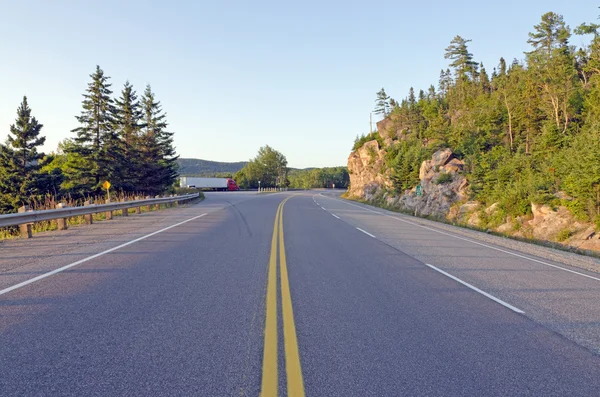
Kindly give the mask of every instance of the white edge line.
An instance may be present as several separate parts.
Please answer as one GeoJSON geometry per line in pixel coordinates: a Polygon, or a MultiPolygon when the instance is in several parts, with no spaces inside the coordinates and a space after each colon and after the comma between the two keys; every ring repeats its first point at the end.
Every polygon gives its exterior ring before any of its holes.
{"type": "Polygon", "coordinates": [[[355,207],[359,208],[384,216],[415,226],[416,226],[441,234],[465,241],[501,252],[524,259],[541,264],[585,277],[593,280],[600,281],[600,278],[592,276],[572,270],[559,266],[548,263],[532,258],[512,252],[499,248],[458,236],[412,222],[402,219],[397,216],[393,216],[377,211],[350,203],[343,200],[333,198],[333,199],[355,207]]]}
{"type": "Polygon", "coordinates": [[[138,238],[101,252],[85,258],[70,264],[51,271],[40,275],[7,288],[0,290],[0,295],[2,295],[30,284],[53,275],[64,271],[71,268],[119,249],[135,243],[168,230],[204,216],[208,214],[206,213],[186,220],[138,238]]]}
{"type": "Polygon", "coordinates": [[[342,219],[340,217],[334,214],[331,214],[332,216],[338,219],[342,219]]]}
{"type": "Polygon", "coordinates": [[[448,273],[434,266],[429,264],[424,264],[434,270],[448,277],[469,288],[477,292],[498,303],[519,314],[524,314],[525,312],[503,301],[484,291],[483,291],[476,287],[448,273]]]}
{"type": "Polygon", "coordinates": [[[373,238],[375,238],[377,237],[372,234],[360,228],[356,227],[356,229],[364,233],[373,238]]]}

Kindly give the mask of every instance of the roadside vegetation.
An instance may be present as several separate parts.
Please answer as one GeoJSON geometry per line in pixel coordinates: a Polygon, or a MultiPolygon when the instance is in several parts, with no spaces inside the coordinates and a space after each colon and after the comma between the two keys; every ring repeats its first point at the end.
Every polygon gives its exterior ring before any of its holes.
{"type": "Polygon", "coordinates": [[[60,202],[72,203],[103,196],[102,183],[109,181],[114,199],[129,195],[151,196],[172,191],[177,177],[177,158],[173,144],[173,133],[169,132],[165,114],[151,87],[147,85],[140,98],[130,83],[126,81],[118,97],[113,96],[109,79],[98,65],[83,95],[82,108],[71,136],[60,143],[56,152],[45,154],[38,149],[45,143],[45,137],[41,134],[43,126],[33,115],[25,96],[17,111],[17,117],[4,144],[0,144],[0,214],[16,212],[19,207],[26,205],[39,209],[44,206],[60,202]]]}
{"type": "MultiPolygon", "coordinates": [[[[377,132],[356,139],[353,150],[374,139],[386,144],[385,171],[390,172],[396,192],[402,192],[419,184],[419,166],[438,149],[448,147],[465,163],[464,172],[468,178],[471,199],[487,205],[498,202],[504,214],[516,217],[530,214],[532,202],[554,206],[565,205],[578,219],[600,223],[600,24],[584,23],[573,29],[567,26],[561,15],[548,11],[533,28],[527,41],[531,47],[520,60],[507,61],[502,57],[491,71],[475,60],[468,47],[471,40],[458,36],[454,37],[444,52],[450,63],[448,68],[441,71],[437,84],[419,92],[411,88],[405,98],[398,102],[388,96],[383,88],[377,94],[375,112],[394,123],[389,136],[382,136],[377,132]],[[580,35],[590,44],[580,48],[572,44],[582,41],[573,39],[573,34],[580,35]]],[[[436,183],[448,183],[448,177],[442,177],[436,183]]]]}
{"type": "MultiPolygon", "coordinates": [[[[99,195],[94,197],[88,197],[85,199],[66,199],[59,201],[70,207],[79,206],[83,205],[85,200],[90,200],[97,204],[106,204],[106,195],[99,195]]],[[[34,200],[30,203],[32,210],[46,210],[55,208],[58,202],[55,197],[47,196],[42,203],[34,200]]],[[[36,222],[32,225],[32,233],[37,233],[50,231],[58,229],[58,224],[56,220],[36,222]]],[[[20,234],[17,226],[12,227],[0,228],[0,240],[14,238],[18,238],[20,234]]],[[[198,193],[199,197],[190,202],[196,202],[204,200],[204,194],[195,189],[181,188],[174,188],[174,194],[180,195],[198,193]]],[[[121,193],[112,196],[110,201],[130,201],[138,199],[144,199],[147,197],[121,193]]],[[[68,226],[85,224],[84,216],[76,216],[67,218],[68,226]]],[[[160,204],[158,208],[155,206],[140,206],[140,212],[143,213],[167,208],[165,204],[160,204]]],[[[92,214],[93,221],[101,221],[106,220],[106,212],[92,214]]],[[[113,211],[113,217],[122,216],[124,210],[113,211]]],[[[136,214],[136,208],[129,208],[127,214],[136,214]]]]}

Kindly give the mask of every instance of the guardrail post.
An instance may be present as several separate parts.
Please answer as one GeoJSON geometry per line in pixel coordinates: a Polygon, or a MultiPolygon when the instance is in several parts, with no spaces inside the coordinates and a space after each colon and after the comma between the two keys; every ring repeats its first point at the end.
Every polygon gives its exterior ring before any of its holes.
{"type": "MultiPolygon", "coordinates": [[[[67,230],[68,228],[68,218],[58,218],[57,220],[58,230],[67,230]]],[[[68,206],[65,204],[67,203],[59,203],[54,207],[57,209],[67,208],[68,206]]]]}
{"type": "MultiPolygon", "coordinates": [[[[124,208],[123,210],[122,208],[122,216],[128,216],[128,210],[129,212],[128,208],[124,208]]],[[[127,198],[126,197],[122,199],[122,202],[127,202],[127,198]]]]}
{"type": "MultiPolygon", "coordinates": [[[[93,224],[93,214],[85,214],[84,217],[85,223],[89,225],[93,224]]],[[[84,206],[88,206],[92,205],[92,201],[90,200],[88,200],[84,202],[84,206]]]]}
{"type": "MultiPolygon", "coordinates": [[[[19,225],[19,228],[21,237],[26,238],[32,238],[32,223],[26,223],[28,224],[23,224],[19,225]]],[[[18,209],[18,213],[23,213],[32,211],[28,205],[24,205],[18,209]]]]}
{"type": "MultiPolygon", "coordinates": [[[[136,214],[141,214],[141,206],[140,208],[139,206],[135,208],[135,210],[136,214]]],[[[135,200],[141,200],[141,197],[136,195],[135,200]]]]}
{"type": "MultiPolygon", "coordinates": [[[[107,211],[105,212],[106,220],[111,220],[113,217],[113,212],[111,211],[107,211]]],[[[106,204],[109,204],[111,201],[109,197],[106,201],[106,204]]]]}
{"type": "MultiPolygon", "coordinates": [[[[156,204],[155,207],[156,210],[160,210],[160,204],[156,204]]],[[[160,198],[160,195],[156,195],[155,198],[160,198]]]]}

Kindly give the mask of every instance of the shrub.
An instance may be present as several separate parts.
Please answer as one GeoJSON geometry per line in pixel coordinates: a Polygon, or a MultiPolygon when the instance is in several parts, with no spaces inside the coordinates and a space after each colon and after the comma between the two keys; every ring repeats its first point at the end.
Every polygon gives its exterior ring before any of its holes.
{"type": "Polygon", "coordinates": [[[451,174],[447,173],[441,173],[438,177],[434,182],[436,184],[442,184],[447,183],[453,181],[453,177],[451,174]]]}
{"type": "Polygon", "coordinates": [[[559,242],[563,242],[567,240],[568,238],[572,236],[572,231],[569,229],[564,229],[558,233],[556,237],[556,240],[559,242]]]}

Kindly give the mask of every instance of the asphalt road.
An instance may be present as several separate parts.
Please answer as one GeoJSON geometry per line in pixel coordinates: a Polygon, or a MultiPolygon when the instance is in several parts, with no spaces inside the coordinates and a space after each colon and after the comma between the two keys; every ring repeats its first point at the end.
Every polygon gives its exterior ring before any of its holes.
{"type": "Polygon", "coordinates": [[[600,275],[493,245],[470,240],[443,229],[419,224],[410,219],[312,192],[257,195],[237,192],[208,194],[206,201],[192,206],[40,236],[30,241],[0,243],[0,360],[0,396],[256,396],[261,395],[328,396],[600,396],[600,308],[600,275]],[[111,236],[110,227],[120,231],[111,236]]]}

